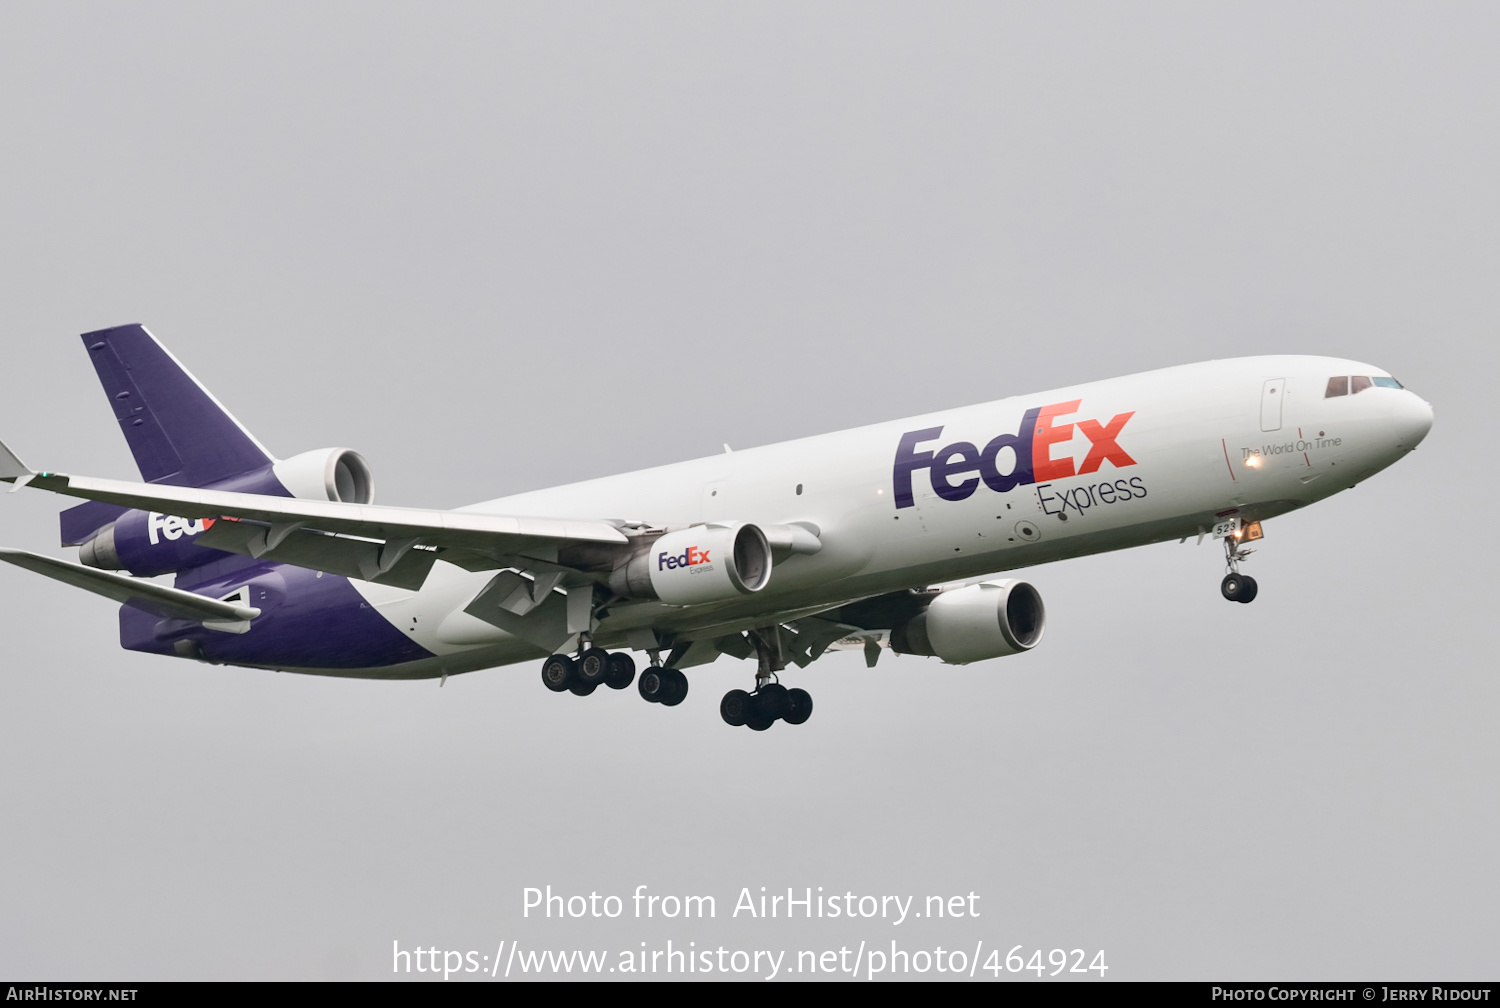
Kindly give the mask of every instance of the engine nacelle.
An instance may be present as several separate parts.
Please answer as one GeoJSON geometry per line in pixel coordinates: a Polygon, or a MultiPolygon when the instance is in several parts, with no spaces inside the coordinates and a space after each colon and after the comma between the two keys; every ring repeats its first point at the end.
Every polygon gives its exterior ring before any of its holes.
{"type": "Polygon", "coordinates": [[[637,598],[658,599],[672,605],[688,605],[730,600],[759,591],[768,584],[772,568],[772,552],[766,536],[755,524],[736,522],[699,525],[662,535],[611,573],[609,585],[617,594],[637,598]]]}
{"type": "Polygon", "coordinates": [[[1045,627],[1045,609],[1039,593],[1031,584],[1020,580],[998,580],[944,591],[934,596],[923,612],[892,630],[891,647],[898,652],[938,657],[949,664],[965,664],[1013,654],[1030,649],[1041,641],[1045,627]]]}
{"type": "Polygon", "coordinates": [[[305,452],[273,464],[270,471],[278,483],[295,498],[369,504],[374,500],[374,480],[368,464],[358,452],[344,448],[328,448],[305,452]]]}

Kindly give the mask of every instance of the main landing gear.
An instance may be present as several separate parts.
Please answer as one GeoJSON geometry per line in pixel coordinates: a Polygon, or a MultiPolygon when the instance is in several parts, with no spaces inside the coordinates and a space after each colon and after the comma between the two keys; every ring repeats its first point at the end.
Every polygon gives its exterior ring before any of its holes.
{"type": "MultiPolygon", "coordinates": [[[[636,666],[633,658],[625,652],[610,652],[591,646],[581,649],[576,657],[563,654],[552,655],[542,664],[541,677],[544,684],[552,692],[570,692],[579,696],[589,696],[602,684],[617,690],[628,688],[636,679],[636,666]]],[[[681,671],[663,667],[659,663],[658,652],[652,651],[653,663],[639,678],[638,687],[641,696],[649,702],[672,706],[681,703],[688,693],[688,680],[681,671]]]]}
{"type": "Polygon", "coordinates": [[[731,726],[746,726],[755,731],[765,731],[778,719],[791,724],[802,724],[811,717],[814,702],[806,691],[798,688],[789,689],[779,683],[777,673],[786,667],[781,653],[780,636],[775,626],[764,630],[750,632],[757,654],[756,689],[752,692],[736,689],[725,694],[720,705],[721,718],[731,726]]]}
{"type": "Polygon", "coordinates": [[[1238,565],[1254,551],[1241,546],[1240,533],[1236,532],[1224,538],[1226,557],[1226,565],[1228,572],[1221,582],[1221,593],[1226,600],[1244,603],[1252,602],[1258,593],[1258,585],[1253,577],[1240,573],[1238,565]]]}
{"type": "Polygon", "coordinates": [[[602,684],[618,690],[628,688],[635,679],[635,663],[628,653],[620,652],[608,652],[598,647],[589,647],[581,650],[576,658],[560,654],[553,655],[544,662],[541,670],[542,680],[548,689],[557,692],[567,691],[579,696],[588,696],[602,684]]]}

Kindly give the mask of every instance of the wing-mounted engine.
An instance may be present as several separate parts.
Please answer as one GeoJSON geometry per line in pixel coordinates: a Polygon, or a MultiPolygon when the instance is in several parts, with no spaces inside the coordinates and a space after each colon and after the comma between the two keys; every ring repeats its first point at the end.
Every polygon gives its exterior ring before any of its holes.
{"type": "Polygon", "coordinates": [[[935,593],[920,612],[891,628],[890,643],[895,652],[939,657],[948,664],[964,664],[1015,654],[1037,646],[1045,630],[1045,609],[1039,592],[1026,581],[1010,579],[982,583],[935,593]]]}
{"type": "Polygon", "coordinates": [[[663,534],[639,546],[610,572],[607,586],[618,595],[639,599],[658,599],[670,605],[688,605],[729,600],[760,591],[768,584],[773,566],[773,549],[764,530],[751,522],[707,523],[663,534]]]}
{"type": "MultiPolygon", "coordinates": [[[[226,556],[223,551],[199,544],[198,537],[216,522],[213,518],[186,519],[159,512],[132,509],[97,530],[80,545],[79,561],[88,566],[109,570],[125,570],[137,576],[147,577],[189,569],[226,556]]],[[[316,449],[205,485],[204,489],[366,505],[373,503],[374,479],[368,464],[358,452],[345,448],[316,449]]]]}

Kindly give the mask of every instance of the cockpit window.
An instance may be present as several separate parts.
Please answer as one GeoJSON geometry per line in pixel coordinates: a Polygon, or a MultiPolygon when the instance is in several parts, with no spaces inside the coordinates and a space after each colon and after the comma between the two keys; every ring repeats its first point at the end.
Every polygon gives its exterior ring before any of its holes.
{"type": "Polygon", "coordinates": [[[1376,386],[1400,389],[1404,387],[1396,379],[1388,377],[1354,376],[1337,376],[1329,379],[1325,392],[1325,398],[1329,398],[1355,394],[1376,386]]]}

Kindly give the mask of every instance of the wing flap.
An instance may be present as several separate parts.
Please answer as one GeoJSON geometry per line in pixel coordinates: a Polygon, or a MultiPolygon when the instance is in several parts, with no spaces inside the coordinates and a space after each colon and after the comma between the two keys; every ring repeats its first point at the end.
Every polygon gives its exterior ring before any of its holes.
{"type": "Polygon", "coordinates": [[[391,544],[298,530],[282,537],[274,548],[266,545],[274,537],[272,529],[243,522],[221,520],[199,535],[198,542],[202,546],[265,560],[324,571],[350,578],[376,582],[415,591],[421,588],[438,554],[433,550],[397,549],[399,556],[392,557],[391,544]]]}
{"type": "Polygon", "coordinates": [[[244,622],[260,615],[261,609],[216,600],[153,582],[92,568],[23,550],[0,548],[0,560],[164,618],[244,622]]]}

